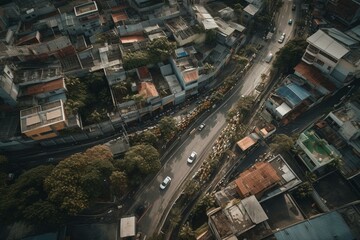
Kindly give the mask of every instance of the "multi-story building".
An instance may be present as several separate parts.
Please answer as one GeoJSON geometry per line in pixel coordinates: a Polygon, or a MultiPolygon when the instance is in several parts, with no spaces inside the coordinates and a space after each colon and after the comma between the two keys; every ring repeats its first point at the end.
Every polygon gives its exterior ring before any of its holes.
{"type": "Polygon", "coordinates": [[[12,68],[8,65],[2,65],[4,66],[0,66],[0,97],[4,102],[5,103],[11,106],[15,106],[17,102],[18,91],[18,87],[17,86],[14,82],[14,73],[13,68],[12,68]]]}
{"type": "Polygon", "coordinates": [[[296,142],[296,146],[301,150],[298,155],[305,165],[311,172],[324,170],[322,168],[336,159],[341,157],[340,153],[331,145],[324,139],[320,138],[315,131],[311,130],[307,130],[304,132],[302,132],[296,142]]]}
{"type": "Polygon", "coordinates": [[[95,1],[90,1],[92,2],[87,2],[80,5],[74,6],[73,12],[65,12],[61,14],[59,25],[59,30],[70,35],[75,35],[84,34],[87,36],[93,35],[102,31],[102,24],[97,5],[95,1]]]}
{"type": "Polygon", "coordinates": [[[36,106],[31,108],[25,109],[20,111],[20,118],[21,132],[26,136],[34,140],[41,140],[55,137],[59,135],[59,131],[67,127],[67,120],[65,114],[64,105],[62,99],[57,101],[51,102],[36,106]]]}
{"type": "Polygon", "coordinates": [[[309,44],[302,58],[302,60],[306,63],[314,66],[320,70],[331,80],[338,86],[347,85],[356,78],[360,77],[360,52],[359,41],[334,28],[320,29],[306,40],[309,44]]]}
{"type": "Polygon", "coordinates": [[[194,95],[198,93],[198,85],[199,73],[198,62],[195,57],[196,51],[194,47],[189,47],[185,48],[179,48],[175,50],[175,55],[169,60],[174,70],[176,76],[179,80],[180,84],[185,91],[187,96],[194,95]]]}

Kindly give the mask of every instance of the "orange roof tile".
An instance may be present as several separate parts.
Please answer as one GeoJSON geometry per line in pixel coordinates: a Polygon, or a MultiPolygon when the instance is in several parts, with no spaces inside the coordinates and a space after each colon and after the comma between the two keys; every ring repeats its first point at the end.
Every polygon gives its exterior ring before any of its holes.
{"type": "Polygon", "coordinates": [[[120,37],[120,43],[125,44],[139,42],[145,41],[146,40],[144,36],[138,35],[134,35],[136,36],[130,36],[120,37]]]}
{"type": "Polygon", "coordinates": [[[198,70],[196,69],[192,69],[194,70],[191,70],[183,72],[183,76],[185,83],[188,83],[198,80],[199,76],[198,75],[198,70]]]}
{"type": "Polygon", "coordinates": [[[306,64],[305,62],[301,61],[300,63],[295,66],[294,70],[300,74],[310,82],[314,84],[315,85],[320,85],[322,86],[331,92],[335,91],[336,90],[336,86],[323,76],[320,70],[319,71],[316,67],[306,64]]]}
{"type": "Polygon", "coordinates": [[[150,98],[159,96],[158,92],[155,86],[152,82],[141,82],[139,92],[139,94],[146,98],[150,98]]]}
{"type": "Polygon", "coordinates": [[[238,140],[237,145],[242,149],[240,150],[244,151],[255,144],[258,141],[256,141],[252,138],[249,136],[247,136],[245,137],[239,141],[238,140]]]}
{"type": "Polygon", "coordinates": [[[246,197],[251,195],[255,195],[272,186],[282,179],[277,175],[276,171],[273,167],[269,162],[256,162],[252,167],[240,174],[239,178],[236,179],[235,182],[242,197],[246,197]]]}
{"type": "Polygon", "coordinates": [[[115,13],[111,14],[113,22],[115,23],[119,23],[118,22],[127,20],[128,18],[127,14],[124,12],[117,12],[119,13],[115,13]]]}
{"type": "Polygon", "coordinates": [[[65,83],[63,78],[62,78],[52,81],[46,83],[38,84],[31,86],[26,89],[24,94],[27,95],[34,95],[43,93],[48,92],[54,91],[60,89],[65,88],[65,83]]]}

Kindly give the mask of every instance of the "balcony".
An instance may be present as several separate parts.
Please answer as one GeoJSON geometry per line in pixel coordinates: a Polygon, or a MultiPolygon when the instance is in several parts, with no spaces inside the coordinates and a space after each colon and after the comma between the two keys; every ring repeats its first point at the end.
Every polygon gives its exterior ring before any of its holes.
{"type": "Polygon", "coordinates": [[[306,50],[306,52],[312,55],[317,55],[318,54],[320,50],[309,44],[306,50]]]}
{"type": "Polygon", "coordinates": [[[313,56],[309,54],[307,53],[309,52],[305,52],[304,57],[303,55],[302,60],[306,63],[311,65],[313,64],[315,59],[316,59],[315,56],[313,56]]]}

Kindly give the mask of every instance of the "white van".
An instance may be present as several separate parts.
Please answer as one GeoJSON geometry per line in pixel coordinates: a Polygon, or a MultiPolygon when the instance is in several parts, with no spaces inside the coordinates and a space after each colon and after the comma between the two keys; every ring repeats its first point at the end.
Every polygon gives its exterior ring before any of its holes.
{"type": "Polygon", "coordinates": [[[273,55],[270,51],[267,56],[266,56],[264,60],[266,63],[270,63],[273,57],[273,55]]]}

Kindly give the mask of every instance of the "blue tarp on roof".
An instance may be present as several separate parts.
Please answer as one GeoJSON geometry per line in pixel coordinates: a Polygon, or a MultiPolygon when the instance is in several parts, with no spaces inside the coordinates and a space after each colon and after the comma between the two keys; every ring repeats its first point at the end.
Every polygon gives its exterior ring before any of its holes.
{"type": "Polygon", "coordinates": [[[277,240],[314,240],[330,240],[328,239],[344,240],[355,239],[351,232],[351,230],[342,217],[338,212],[331,212],[309,220],[307,220],[277,232],[274,234],[277,240]]]}
{"type": "Polygon", "coordinates": [[[276,92],[278,95],[286,99],[292,107],[294,107],[301,103],[303,100],[307,99],[310,95],[310,93],[306,90],[299,86],[293,83],[283,86],[277,89],[276,92]]]}

